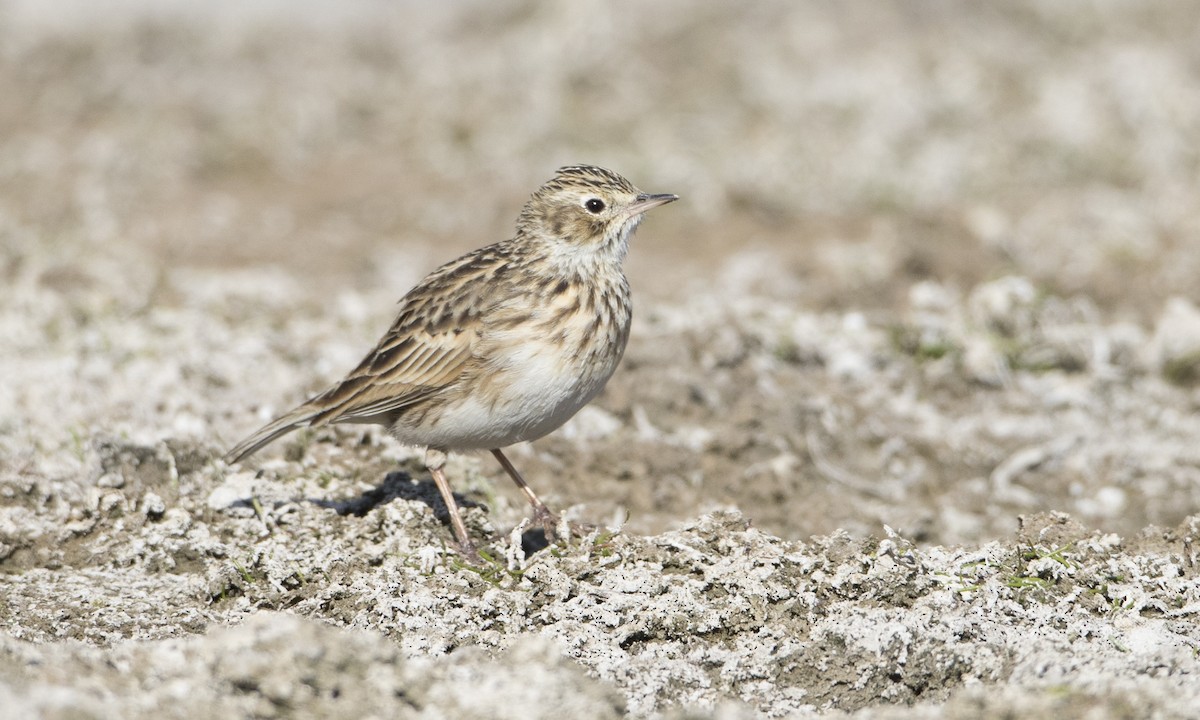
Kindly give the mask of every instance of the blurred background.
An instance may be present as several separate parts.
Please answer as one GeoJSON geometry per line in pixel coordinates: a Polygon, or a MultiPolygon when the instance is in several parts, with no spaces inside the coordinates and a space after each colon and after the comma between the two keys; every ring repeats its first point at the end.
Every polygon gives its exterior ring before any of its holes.
{"type": "Polygon", "coordinates": [[[1065,293],[1083,291],[1109,306],[1153,314],[1169,294],[1195,294],[1200,230],[1200,16],[1185,4],[1168,2],[1015,2],[998,5],[948,2],[513,2],[236,1],[0,2],[0,138],[0,231],[9,265],[27,242],[50,246],[68,259],[82,247],[129,244],[155,263],[210,266],[283,265],[317,282],[405,283],[380,274],[387,255],[414,253],[421,272],[446,257],[506,236],[525,196],[563,163],[590,162],[614,167],[648,190],[678,192],[686,202],[657,218],[629,264],[639,292],[671,296],[720,281],[722,266],[739,251],[752,248],[770,256],[760,288],[812,305],[887,306],[902,296],[915,277],[965,285],[1016,272],[1065,293]]]}
{"type": "MultiPolygon", "coordinates": [[[[794,536],[894,522],[928,540],[972,540],[1012,529],[1017,512],[1059,508],[1123,530],[1175,521],[1196,508],[1200,459],[1186,449],[1197,405],[1194,389],[1155,385],[1156,398],[1178,403],[1173,419],[1112,428],[1149,392],[1125,382],[1128,403],[1094,404],[1094,355],[1026,359],[1024,367],[1088,385],[1076,396],[986,373],[926,364],[966,341],[909,339],[923,307],[954,313],[968,293],[990,286],[977,305],[997,315],[1002,342],[1035,328],[1006,320],[1044,297],[1084,300],[1062,312],[1116,336],[1131,352],[1147,342],[1172,297],[1195,331],[1200,247],[1200,13],[1184,2],[687,2],[422,2],[1,0],[0,13],[0,277],[7,377],[0,401],[18,411],[0,424],[7,458],[49,474],[86,466],[88,440],[101,429],[152,438],[193,437],[218,446],[344,372],[388,323],[393,302],[430,269],[464,251],[508,237],[521,203],[560,165],[585,162],[613,167],[648,192],[675,192],[683,199],[645,222],[627,262],[640,318],[626,363],[589,425],[539,445],[527,474],[555,483],[554,497],[632,507],[652,530],[716,501],[737,504],[777,532],[794,536]],[[1013,491],[1018,475],[1047,465],[1052,475],[1013,491]],[[574,480],[580,473],[623,481],[622,489],[574,480]],[[1144,447],[1133,450],[1140,432],[1166,432],[1144,447]],[[570,438],[595,438],[596,450],[579,451],[570,438]]],[[[1116,353],[1117,364],[1135,378],[1146,368],[1116,353]]]]}

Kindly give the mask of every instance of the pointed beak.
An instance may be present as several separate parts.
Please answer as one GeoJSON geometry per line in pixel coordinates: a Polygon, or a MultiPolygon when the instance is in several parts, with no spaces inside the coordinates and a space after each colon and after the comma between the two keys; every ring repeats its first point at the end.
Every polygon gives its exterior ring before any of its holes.
{"type": "Polygon", "coordinates": [[[678,196],[673,194],[650,194],[642,193],[637,195],[634,203],[630,205],[626,212],[626,216],[633,217],[639,215],[655,207],[678,200],[678,196]]]}

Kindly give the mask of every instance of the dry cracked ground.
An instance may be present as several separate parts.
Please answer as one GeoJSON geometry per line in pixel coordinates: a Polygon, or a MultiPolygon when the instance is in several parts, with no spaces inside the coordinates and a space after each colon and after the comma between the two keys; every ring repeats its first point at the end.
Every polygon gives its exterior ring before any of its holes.
{"type": "Polygon", "coordinates": [[[4,717],[693,718],[820,717],[947,718],[1184,718],[1200,714],[1200,88],[1200,16],[1184,2],[877,3],[464,3],[182,2],[48,3],[0,1],[0,693],[4,717]],[[528,525],[522,499],[487,455],[454,457],[448,469],[489,560],[469,567],[448,549],[447,516],[415,452],[372,427],[300,432],[235,468],[218,459],[233,441],[350,369],[390,321],[396,298],[442,260],[507,236],[523,198],[560,164],[607,164],[646,188],[683,197],[642,224],[628,262],[637,315],[625,361],[603,395],[556,434],[511,453],[535,489],[592,530],[549,548],[528,525]]]}

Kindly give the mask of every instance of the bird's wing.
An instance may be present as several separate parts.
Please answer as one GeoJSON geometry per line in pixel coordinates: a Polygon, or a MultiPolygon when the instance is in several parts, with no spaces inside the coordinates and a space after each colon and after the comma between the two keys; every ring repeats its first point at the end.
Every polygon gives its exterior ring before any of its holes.
{"type": "Polygon", "coordinates": [[[370,421],[382,415],[390,415],[452,384],[473,359],[472,346],[478,333],[456,329],[439,333],[413,332],[386,336],[387,344],[381,344],[349,375],[329,390],[310,401],[310,405],[321,407],[321,411],[314,419],[314,423],[370,421]]]}
{"type": "Polygon", "coordinates": [[[430,275],[401,300],[401,309],[394,323],[378,344],[346,378],[305,404],[316,412],[311,424],[338,422],[371,422],[392,415],[453,384],[477,360],[476,351],[482,329],[481,316],[487,313],[497,286],[493,276],[505,266],[508,256],[500,245],[478,250],[443,266],[430,275]]]}

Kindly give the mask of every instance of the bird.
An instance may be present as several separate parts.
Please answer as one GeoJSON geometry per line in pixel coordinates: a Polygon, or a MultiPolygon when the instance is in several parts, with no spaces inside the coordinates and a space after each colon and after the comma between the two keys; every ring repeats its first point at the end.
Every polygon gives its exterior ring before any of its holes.
{"type": "Polygon", "coordinates": [[[382,424],[403,444],[425,448],[425,464],[446,507],[459,552],[470,559],[479,558],[444,471],[448,452],[489,450],[532,506],[534,519],[553,543],[558,520],[503,452],[503,447],[543,437],[561,426],[600,393],[620,363],[629,337],[632,311],[630,286],[622,268],[632,235],[648,210],[678,200],[677,194],[645,194],[619,174],[601,167],[581,164],[562,167],[533,193],[520,212],[512,238],[476,249],[435,269],[402,297],[395,320],[375,346],[346,377],[250,435],[226,453],[225,460],[231,466],[280,437],[299,428],[347,423],[382,424]]]}

